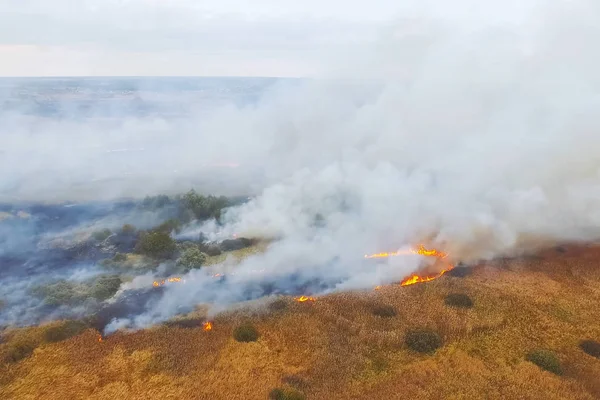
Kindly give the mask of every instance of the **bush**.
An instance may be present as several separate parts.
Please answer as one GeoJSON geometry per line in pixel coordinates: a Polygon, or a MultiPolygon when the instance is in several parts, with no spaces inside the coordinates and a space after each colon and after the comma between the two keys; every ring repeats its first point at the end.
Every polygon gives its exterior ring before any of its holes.
{"type": "Polygon", "coordinates": [[[557,375],[562,375],[562,368],[560,364],[560,360],[555,353],[549,350],[535,350],[526,355],[526,360],[536,365],[545,370],[553,373],[557,375]]]}
{"type": "Polygon", "coordinates": [[[234,339],[239,342],[253,342],[257,341],[259,337],[259,333],[253,325],[249,324],[241,325],[234,329],[233,334],[234,339]]]}
{"type": "Polygon", "coordinates": [[[100,242],[105,240],[113,233],[108,229],[103,229],[105,230],[98,231],[93,233],[92,235],[94,239],[95,240],[100,242]]]}
{"type": "Polygon", "coordinates": [[[440,336],[434,331],[427,329],[420,329],[407,332],[405,339],[405,344],[411,349],[420,353],[433,353],[442,346],[442,341],[440,336]]]}
{"type": "Polygon", "coordinates": [[[17,341],[9,344],[5,354],[5,361],[14,363],[22,360],[31,355],[37,346],[36,344],[30,341],[17,341]]]}
{"type": "Polygon", "coordinates": [[[202,253],[198,247],[194,246],[187,249],[184,252],[177,262],[177,265],[185,268],[186,271],[193,269],[198,269],[202,267],[206,260],[207,256],[206,254],[202,253]]]}
{"type": "Polygon", "coordinates": [[[245,238],[239,238],[237,239],[228,239],[221,242],[219,246],[222,251],[231,251],[240,250],[251,246],[255,243],[253,240],[245,238]]]}
{"type": "Polygon", "coordinates": [[[122,253],[117,252],[112,259],[113,262],[117,263],[121,263],[127,261],[127,255],[122,253]]]}
{"type": "Polygon", "coordinates": [[[599,358],[600,358],[600,343],[596,341],[590,340],[585,340],[580,343],[580,348],[587,354],[594,357],[599,358]]]}
{"type": "Polygon", "coordinates": [[[76,284],[72,282],[62,280],[57,282],[37,287],[32,290],[32,293],[37,296],[43,298],[46,304],[55,306],[60,305],[72,304],[83,299],[81,292],[84,290],[84,286],[76,284]]]}
{"type": "Polygon", "coordinates": [[[303,400],[306,398],[304,394],[294,389],[288,388],[274,388],[269,394],[269,400],[303,400]]]}
{"type": "Polygon", "coordinates": [[[286,310],[288,306],[288,302],[284,299],[277,299],[269,304],[268,306],[269,310],[273,312],[286,310]]]}
{"type": "Polygon", "coordinates": [[[94,298],[102,301],[111,298],[118,290],[122,282],[120,276],[116,275],[103,275],[105,276],[100,276],[95,279],[93,285],[91,286],[89,295],[94,298]]]}
{"type": "Polygon", "coordinates": [[[453,277],[462,278],[469,276],[472,272],[472,267],[465,266],[464,264],[460,263],[446,274],[453,277]]]}
{"type": "Polygon", "coordinates": [[[217,256],[222,254],[222,251],[218,246],[214,245],[200,244],[199,247],[201,251],[209,256],[217,256]]]}
{"type": "Polygon", "coordinates": [[[191,214],[195,219],[202,220],[211,219],[209,218],[219,219],[224,208],[228,207],[229,203],[228,199],[226,197],[204,196],[198,194],[193,190],[191,190],[181,197],[181,205],[185,214],[191,214]]]}
{"type": "Polygon", "coordinates": [[[445,300],[445,304],[452,307],[463,308],[472,308],[474,304],[472,300],[469,296],[465,294],[454,293],[446,296],[445,300]]]}
{"type": "Polygon", "coordinates": [[[173,257],[176,251],[176,244],[168,233],[160,232],[146,232],[140,236],[135,248],[136,252],[157,259],[169,259],[173,257]]]}
{"type": "Polygon", "coordinates": [[[146,196],[141,205],[142,209],[153,210],[157,210],[165,207],[172,204],[173,200],[169,196],[165,195],[158,195],[156,196],[146,196]]]}
{"type": "Polygon", "coordinates": [[[387,305],[380,305],[382,306],[378,306],[374,307],[373,312],[374,315],[384,318],[391,318],[396,316],[397,315],[397,311],[394,307],[387,305]]]}
{"type": "Polygon", "coordinates": [[[181,231],[181,225],[182,225],[180,221],[176,219],[169,219],[153,229],[151,229],[155,232],[162,232],[168,234],[169,234],[174,231],[177,233],[181,231]]]}
{"type": "Polygon", "coordinates": [[[121,229],[121,233],[126,235],[130,235],[135,233],[136,232],[136,228],[133,225],[129,224],[125,224],[121,229]]]}
{"type": "Polygon", "coordinates": [[[282,382],[296,389],[301,390],[306,389],[307,385],[308,386],[306,381],[300,376],[296,375],[287,375],[282,378],[282,382]]]}
{"type": "Polygon", "coordinates": [[[44,340],[51,343],[58,342],[65,340],[74,336],[76,336],[86,330],[88,328],[84,322],[71,320],[72,321],[67,321],[62,324],[58,326],[53,326],[46,329],[44,333],[44,340]]]}

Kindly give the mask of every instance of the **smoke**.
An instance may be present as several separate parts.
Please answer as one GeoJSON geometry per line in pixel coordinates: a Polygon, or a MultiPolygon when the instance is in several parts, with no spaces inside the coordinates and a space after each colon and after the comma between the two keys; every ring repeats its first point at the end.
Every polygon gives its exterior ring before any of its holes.
{"type": "MultiPolygon", "coordinates": [[[[428,2],[423,6],[405,6],[405,17],[385,29],[379,42],[368,48],[359,47],[331,69],[335,77],[354,78],[273,84],[256,103],[216,108],[195,118],[147,120],[124,122],[101,137],[99,126],[87,121],[79,143],[99,142],[122,148],[143,147],[145,152],[127,153],[129,173],[136,187],[149,191],[182,189],[210,163],[234,162],[240,166],[227,172],[228,179],[216,190],[257,194],[249,203],[230,209],[223,217],[224,225],[207,224],[191,229],[188,234],[205,233],[207,237],[252,236],[275,239],[266,252],[247,258],[223,279],[212,276],[218,269],[191,271],[181,284],[167,285],[143,305],[143,312],[119,316],[107,328],[108,332],[125,327],[143,327],[193,309],[199,302],[212,304],[214,313],[235,303],[279,293],[319,294],[338,290],[361,289],[401,279],[428,261],[419,256],[391,258],[375,265],[361,258],[367,252],[392,251],[421,241],[449,252],[452,261],[470,261],[517,254],[543,244],[562,241],[595,240],[600,237],[600,118],[596,112],[600,103],[600,50],[595,44],[600,35],[597,23],[600,7],[592,1],[529,1],[468,11],[468,2],[428,2]]],[[[90,164],[91,146],[81,146],[66,157],[60,146],[75,137],[75,127],[52,122],[33,163],[1,181],[5,189],[19,181],[33,182],[28,195],[41,196],[46,189],[61,187],[62,195],[75,196],[71,183],[85,181],[92,172],[107,178],[123,175],[115,163],[90,164]],[[45,170],[50,178],[42,181],[39,174],[45,170]]],[[[111,180],[111,196],[124,195],[129,184],[111,180]]],[[[19,125],[15,125],[15,142],[20,144],[19,125]]]]}

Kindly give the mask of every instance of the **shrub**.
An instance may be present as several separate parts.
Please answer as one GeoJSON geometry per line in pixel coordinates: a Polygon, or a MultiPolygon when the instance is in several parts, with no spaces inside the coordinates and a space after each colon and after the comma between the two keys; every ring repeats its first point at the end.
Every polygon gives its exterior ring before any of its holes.
{"type": "Polygon", "coordinates": [[[599,358],[600,358],[600,342],[595,341],[591,340],[585,340],[580,343],[580,348],[587,354],[594,357],[599,358]]]}
{"type": "Polygon", "coordinates": [[[169,196],[165,195],[158,195],[156,196],[146,196],[141,205],[142,208],[150,210],[157,210],[165,207],[173,203],[173,200],[169,196]]]}
{"type": "Polygon", "coordinates": [[[240,250],[251,246],[255,243],[253,240],[245,238],[239,238],[237,239],[228,239],[221,242],[219,246],[222,251],[229,251],[240,250]]]}
{"type": "Polygon", "coordinates": [[[391,318],[396,316],[397,315],[397,311],[394,307],[387,305],[381,305],[373,308],[373,314],[380,317],[385,318],[391,318]]]}
{"type": "Polygon", "coordinates": [[[269,394],[269,399],[274,400],[303,400],[306,398],[304,394],[294,389],[290,388],[274,388],[269,394]]]}
{"type": "Polygon", "coordinates": [[[53,306],[71,304],[80,300],[82,300],[81,292],[83,288],[72,282],[62,280],[57,282],[37,287],[32,290],[33,294],[44,299],[45,303],[53,306]]]}
{"type": "Polygon", "coordinates": [[[259,333],[253,325],[249,324],[243,324],[234,329],[233,334],[234,339],[239,342],[253,342],[257,341],[259,337],[259,333]]]}
{"type": "Polygon", "coordinates": [[[108,229],[103,229],[105,230],[98,231],[93,233],[92,235],[95,241],[103,241],[107,239],[113,233],[108,229]]]}
{"type": "Polygon", "coordinates": [[[44,340],[51,343],[58,342],[65,340],[74,336],[76,336],[86,330],[87,327],[85,323],[80,321],[70,320],[72,321],[67,321],[62,324],[58,326],[53,326],[46,329],[44,333],[44,340]]]}
{"type": "Polygon", "coordinates": [[[127,261],[127,255],[122,253],[117,252],[112,259],[113,262],[117,263],[121,263],[127,261]]]}
{"type": "Polygon", "coordinates": [[[526,360],[536,365],[545,370],[553,373],[557,375],[562,375],[562,368],[560,364],[560,360],[555,353],[549,350],[535,350],[526,355],[526,360]]]}
{"type": "Polygon", "coordinates": [[[472,268],[464,265],[465,264],[460,263],[446,274],[453,277],[462,278],[469,276],[472,272],[472,268]]]}
{"type": "Polygon", "coordinates": [[[185,250],[182,256],[178,259],[177,264],[179,266],[184,267],[186,271],[192,269],[196,269],[200,268],[205,262],[207,257],[206,254],[202,253],[198,247],[194,246],[189,248],[185,250]]]}
{"type": "Polygon", "coordinates": [[[157,259],[168,259],[173,257],[176,251],[176,245],[175,243],[168,233],[160,232],[146,232],[140,236],[135,249],[138,253],[157,259]]]}
{"type": "Polygon", "coordinates": [[[464,294],[457,293],[453,293],[446,296],[445,300],[445,304],[452,307],[463,308],[472,308],[474,304],[472,300],[468,295],[464,294]]]}
{"type": "Polygon", "coordinates": [[[136,232],[136,228],[133,225],[129,224],[124,224],[121,229],[121,233],[124,234],[128,235],[133,234],[136,232]]]}
{"type": "Polygon", "coordinates": [[[182,225],[180,221],[176,219],[169,219],[161,224],[154,228],[153,231],[157,232],[161,232],[169,234],[174,231],[177,233],[181,230],[181,225],[182,225]]]}
{"type": "Polygon", "coordinates": [[[284,299],[277,299],[269,304],[268,306],[269,310],[274,312],[277,311],[282,311],[288,308],[288,302],[284,299]]]}
{"type": "Polygon", "coordinates": [[[120,277],[117,275],[105,275],[99,277],[95,279],[93,284],[90,289],[90,296],[94,298],[102,301],[111,298],[118,290],[122,282],[120,277]]]}
{"type": "Polygon", "coordinates": [[[199,247],[201,251],[209,256],[217,256],[222,254],[222,250],[216,245],[214,245],[200,244],[199,247]]]}
{"type": "Polygon", "coordinates": [[[282,378],[282,382],[296,389],[302,390],[306,388],[308,386],[306,381],[300,376],[296,375],[287,375],[282,378]]]}
{"type": "Polygon", "coordinates": [[[433,353],[442,346],[442,341],[439,335],[434,331],[427,329],[420,329],[407,332],[405,339],[405,344],[411,349],[418,352],[423,353],[433,353]]]}
{"type": "Polygon", "coordinates": [[[5,354],[5,362],[18,362],[25,358],[30,356],[33,352],[37,346],[31,341],[23,341],[14,342],[9,344],[5,354]]]}
{"type": "Polygon", "coordinates": [[[228,199],[225,197],[205,196],[197,194],[194,190],[191,190],[181,197],[181,205],[185,214],[190,214],[195,218],[199,220],[204,220],[212,218],[219,219],[224,208],[228,207],[229,203],[228,199]]]}

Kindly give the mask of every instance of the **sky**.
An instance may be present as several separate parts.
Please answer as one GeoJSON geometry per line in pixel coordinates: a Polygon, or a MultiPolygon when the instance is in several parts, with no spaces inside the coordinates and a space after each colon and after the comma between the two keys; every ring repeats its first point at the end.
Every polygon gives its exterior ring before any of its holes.
{"type": "Polygon", "coordinates": [[[353,47],[372,42],[381,28],[396,11],[392,1],[382,0],[363,2],[305,0],[301,2],[290,0],[202,0],[0,0],[0,76],[56,76],[89,75],[99,76],[122,75],[294,76],[308,76],[320,73],[336,54],[351,52],[353,47]]]}
{"type": "Polygon", "coordinates": [[[508,18],[512,22],[536,1],[507,0],[502,2],[482,2],[475,0],[457,0],[450,2],[435,0],[373,0],[367,1],[345,0],[23,0],[0,0],[0,76],[284,76],[295,77],[318,76],[337,67],[351,64],[369,55],[364,49],[376,46],[390,36],[399,22],[418,18],[419,14],[436,15],[445,19],[456,17],[467,18],[472,21],[508,18]]]}

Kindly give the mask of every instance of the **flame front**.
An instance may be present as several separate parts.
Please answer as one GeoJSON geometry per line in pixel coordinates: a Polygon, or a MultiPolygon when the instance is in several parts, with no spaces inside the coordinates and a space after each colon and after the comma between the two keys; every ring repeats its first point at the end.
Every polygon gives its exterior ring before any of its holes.
{"type": "Polygon", "coordinates": [[[172,283],[177,282],[181,282],[182,280],[182,278],[178,277],[173,277],[171,278],[166,279],[168,280],[154,281],[153,283],[153,287],[157,287],[165,285],[166,282],[172,283]]]}
{"type": "Polygon", "coordinates": [[[301,302],[312,301],[312,302],[316,301],[316,298],[307,296],[301,296],[294,299],[298,302],[301,302]]]}
{"type": "Polygon", "coordinates": [[[204,331],[208,331],[212,330],[212,322],[208,321],[203,324],[203,329],[204,331]]]}
{"type": "MultiPolygon", "coordinates": [[[[448,254],[436,249],[427,249],[424,245],[420,244],[416,248],[395,252],[385,253],[378,253],[370,255],[365,255],[365,258],[371,259],[372,258],[385,258],[393,256],[416,254],[431,257],[435,257],[439,259],[443,259],[447,258],[448,254]]],[[[401,286],[407,286],[418,283],[427,282],[437,279],[447,272],[453,269],[454,265],[448,263],[447,267],[437,274],[433,275],[422,276],[415,274],[405,279],[401,282],[401,286]]],[[[379,286],[375,288],[378,290],[379,286]]]]}
{"type": "Polygon", "coordinates": [[[102,342],[103,340],[102,335],[99,334],[98,337],[98,342],[102,342]]]}

